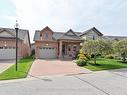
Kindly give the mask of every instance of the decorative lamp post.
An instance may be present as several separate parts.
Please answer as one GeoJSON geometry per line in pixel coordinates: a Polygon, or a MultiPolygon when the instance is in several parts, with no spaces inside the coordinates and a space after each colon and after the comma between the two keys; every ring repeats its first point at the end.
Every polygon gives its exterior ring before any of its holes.
{"type": "Polygon", "coordinates": [[[16,19],[16,23],[14,27],[16,32],[16,71],[18,71],[18,62],[17,64],[18,58],[18,35],[19,25],[17,20],[16,19]]]}

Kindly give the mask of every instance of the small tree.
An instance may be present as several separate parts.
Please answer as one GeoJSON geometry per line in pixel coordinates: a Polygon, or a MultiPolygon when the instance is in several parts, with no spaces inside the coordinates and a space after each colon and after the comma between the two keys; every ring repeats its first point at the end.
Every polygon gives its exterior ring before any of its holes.
{"type": "Polygon", "coordinates": [[[117,41],[114,43],[114,47],[115,51],[120,53],[121,55],[123,60],[122,60],[125,64],[126,60],[127,48],[127,39],[122,39],[124,40],[117,41]]]}
{"type": "Polygon", "coordinates": [[[78,66],[85,66],[87,63],[88,58],[87,54],[86,54],[81,50],[83,49],[81,49],[78,55],[78,60],[76,62],[78,66]]]}
{"type": "Polygon", "coordinates": [[[89,55],[94,54],[94,64],[96,64],[96,55],[98,52],[98,41],[96,40],[90,40],[86,42],[84,42],[83,49],[85,52],[89,54],[89,55]]]}

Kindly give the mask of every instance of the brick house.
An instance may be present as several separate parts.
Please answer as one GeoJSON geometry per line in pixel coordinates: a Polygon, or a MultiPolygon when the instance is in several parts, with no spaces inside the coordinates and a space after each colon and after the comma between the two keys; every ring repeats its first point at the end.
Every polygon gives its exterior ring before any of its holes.
{"type": "MultiPolygon", "coordinates": [[[[16,42],[15,38],[16,34],[15,29],[5,28],[0,28],[0,60],[3,59],[15,59],[16,49],[16,42]]],[[[18,58],[21,58],[27,56],[31,54],[30,44],[29,31],[27,30],[19,29],[18,36],[18,40],[19,38],[18,43],[18,58]]]]}
{"type": "Polygon", "coordinates": [[[56,32],[52,31],[48,26],[46,27],[40,31],[37,30],[35,33],[34,37],[35,45],[35,54],[36,58],[53,58],[62,57],[63,55],[68,57],[72,57],[73,55],[73,53],[75,53],[79,51],[80,47],[80,43],[84,42],[82,41],[84,40],[80,37],[78,32],[75,32],[72,30],[71,29],[66,32],[67,33],[60,32],[56,32]]]}

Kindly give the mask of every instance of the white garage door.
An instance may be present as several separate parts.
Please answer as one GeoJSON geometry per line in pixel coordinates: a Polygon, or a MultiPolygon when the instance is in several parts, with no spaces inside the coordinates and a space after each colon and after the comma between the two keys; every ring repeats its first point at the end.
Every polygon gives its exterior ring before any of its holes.
{"type": "Polygon", "coordinates": [[[7,48],[1,47],[0,48],[0,59],[15,59],[15,51],[16,53],[15,48],[11,47],[5,47],[7,48]]]}
{"type": "Polygon", "coordinates": [[[49,47],[42,47],[44,48],[40,48],[39,53],[39,58],[56,58],[56,55],[55,48],[49,47]]]}

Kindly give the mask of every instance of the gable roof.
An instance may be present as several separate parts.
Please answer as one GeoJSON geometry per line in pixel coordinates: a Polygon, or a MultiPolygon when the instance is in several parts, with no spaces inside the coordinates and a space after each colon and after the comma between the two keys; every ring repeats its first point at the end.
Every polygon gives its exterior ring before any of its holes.
{"type": "MultiPolygon", "coordinates": [[[[3,38],[15,38],[16,36],[16,34],[15,29],[9,28],[0,28],[0,32],[6,31],[7,32],[13,36],[11,37],[0,37],[3,38]]],[[[27,35],[29,36],[29,31],[28,30],[20,29],[19,29],[18,33],[18,37],[20,40],[24,40],[26,34],[27,35]]]]}
{"type": "Polygon", "coordinates": [[[99,35],[99,36],[103,36],[103,35],[99,30],[94,27],[92,27],[92,28],[82,33],[80,36],[86,35],[88,32],[93,31],[99,35]]]}
{"type": "Polygon", "coordinates": [[[68,31],[61,36],[58,40],[82,40],[79,36],[75,34],[75,32],[71,29],[68,30],[68,31]]]}
{"type": "MultiPolygon", "coordinates": [[[[11,32],[5,29],[0,29],[0,34],[4,32],[5,32],[9,34],[11,35],[9,36],[15,37],[15,35],[11,32]]],[[[1,35],[0,35],[1,38],[3,36],[1,35]]]]}
{"type": "MultiPolygon", "coordinates": [[[[79,34],[81,33],[75,32],[71,29],[68,30],[68,31],[64,33],[65,32],[53,32],[53,36],[54,40],[82,40],[82,38],[80,38],[79,34]],[[74,35],[69,35],[69,33],[72,33],[74,35]]],[[[41,40],[40,35],[41,31],[37,30],[36,29],[34,37],[34,41],[40,41],[41,40]]]]}
{"type": "Polygon", "coordinates": [[[72,29],[70,29],[63,35],[73,36],[77,36],[72,29]]]}
{"type": "Polygon", "coordinates": [[[47,26],[40,31],[42,32],[46,30],[48,30],[53,33],[53,31],[47,26]]]}

